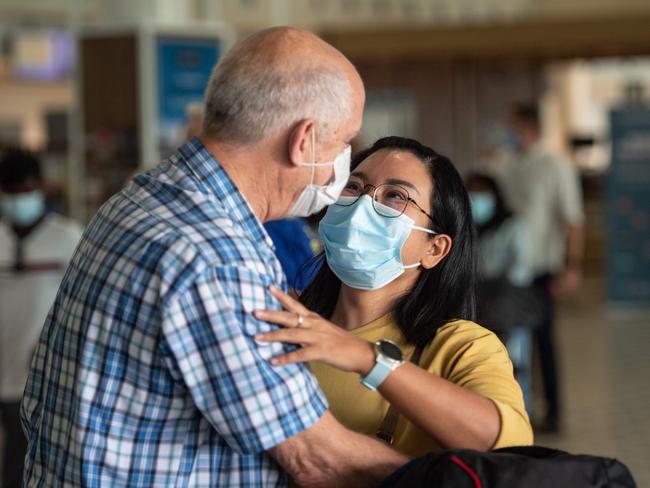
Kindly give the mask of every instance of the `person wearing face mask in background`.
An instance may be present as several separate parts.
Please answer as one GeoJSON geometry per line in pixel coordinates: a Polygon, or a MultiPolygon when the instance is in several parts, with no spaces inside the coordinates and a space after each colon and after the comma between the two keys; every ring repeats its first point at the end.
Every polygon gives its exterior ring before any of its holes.
{"type": "Polygon", "coordinates": [[[462,179],[450,161],[415,140],[387,136],[353,157],[351,177],[337,202],[328,208],[319,228],[326,252],[317,275],[296,301],[278,290],[274,292],[285,307],[285,311],[257,310],[258,318],[283,326],[279,331],[256,335],[258,343],[283,342],[300,345],[300,349],[274,358],[275,365],[309,362],[330,403],[333,414],[348,428],[383,439],[405,454],[415,456],[447,448],[469,448],[479,450],[532,443],[532,432],[520,389],[513,376],[508,353],[495,334],[473,322],[475,307],[474,285],[476,277],[474,234],[469,201],[462,179]]]}
{"type": "Polygon", "coordinates": [[[356,69],[341,53],[315,35],[296,28],[280,27],[260,31],[240,41],[218,62],[206,87],[201,135],[185,143],[166,161],[135,177],[94,215],[70,264],[36,350],[21,409],[21,418],[30,443],[24,469],[27,486],[104,486],[285,487],[291,477],[301,486],[371,487],[409,459],[376,440],[345,429],[329,412],[327,401],[309,369],[303,365],[272,366],[271,357],[293,350],[290,346],[257,343],[253,336],[276,328],[252,315],[256,308],[280,308],[269,287],[287,290],[287,281],[262,223],[290,216],[301,217],[315,213],[336,201],[349,176],[350,142],[360,130],[365,98],[363,83],[356,69]]]}
{"type": "Polygon", "coordinates": [[[530,261],[530,247],[527,228],[524,222],[508,209],[497,181],[489,175],[473,174],[466,178],[466,185],[469,192],[473,219],[477,228],[479,249],[479,283],[477,289],[479,322],[494,331],[504,342],[514,365],[515,376],[522,389],[528,413],[531,414],[532,402],[532,380],[531,371],[533,330],[539,326],[541,318],[541,300],[532,285],[533,276],[530,261]]]}
{"type": "Polygon", "coordinates": [[[27,443],[20,425],[19,407],[26,381],[31,356],[38,339],[39,334],[71,256],[81,236],[81,227],[74,222],[60,215],[47,212],[39,161],[28,152],[12,149],[0,156],[0,427],[4,432],[4,447],[2,481],[2,487],[21,487],[21,479],[27,443]]]}
{"type": "Polygon", "coordinates": [[[516,103],[510,109],[507,120],[515,153],[513,157],[501,170],[498,175],[507,203],[521,218],[528,227],[531,263],[535,286],[543,298],[543,320],[535,332],[535,345],[539,352],[546,410],[537,425],[540,432],[557,433],[561,430],[561,415],[562,411],[560,373],[557,349],[555,345],[555,301],[575,291],[580,285],[582,276],[582,261],[584,250],[584,215],[580,183],[577,171],[570,161],[546,147],[542,139],[542,130],[539,109],[535,103],[516,103]]]}

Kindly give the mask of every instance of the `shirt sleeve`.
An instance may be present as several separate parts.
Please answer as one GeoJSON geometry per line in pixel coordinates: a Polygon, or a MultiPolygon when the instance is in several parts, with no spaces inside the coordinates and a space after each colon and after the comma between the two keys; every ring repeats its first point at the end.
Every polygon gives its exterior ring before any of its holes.
{"type": "Polygon", "coordinates": [[[584,218],[582,199],[582,193],[577,172],[570,162],[562,160],[554,161],[556,167],[557,183],[556,187],[557,191],[557,203],[560,216],[567,224],[574,225],[578,225],[582,223],[584,218]]]}
{"type": "Polygon", "coordinates": [[[44,329],[41,333],[41,337],[32,358],[29,373],[20,407],[20,416],[21,426],[26,438],[31,440],[32,431],[32,427],[37,424],[36,420],[40,412],[41,393],[43,386],[46,357],[45,353],[47,341],[44,329]]]}
{"type": "Polygon", "coordinates": [[[251,313],[256,309],[278,309],[279,305],[267,291],[271,281],[244,267],[226,267],[206,272],[164,307],[163,332],[165,344],[169,351],[172,373],[179,375],[189,391],[199,411],[233,449],[242,453],[255,453],[263,451],[308,428],[320,418],[327,409],[326,400],[315,379],[304,364],[273,367],[268,360],[289,350],[290,346],[279,344],[261,344],[254,341],[253,334],[272,330],[272,325],[256,320],[251,313]]]}
{"type": "Polygon", "coordinates": [[[445,378],[459,386],[466,388],[492,401],[498,409],[501,421],[499,434],[493,449],[510,446],[530,445],[533,441],[533,434],[529,419],[525,409],[522,392],[513,375],[513,367],[506,350],[495,334],[473,323],[456,328],[452,333],[451,343],[445,363],[449,365],[444,374],[445,378]]]}

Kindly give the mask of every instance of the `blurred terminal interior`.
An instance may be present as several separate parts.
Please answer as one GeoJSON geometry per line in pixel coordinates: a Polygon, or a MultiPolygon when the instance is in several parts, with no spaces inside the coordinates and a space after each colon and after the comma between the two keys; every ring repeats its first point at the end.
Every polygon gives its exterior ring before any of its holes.
{"type": "MultiPolygon", "coordinates": [[[[389,132],[414,136],[452,158],[463,172],[494,163],[503,144],[504,109],[515,100],[540,100],[545,140],[575,160],[582,173],[590,218],[603,220],[603,176],[609,164],[609,111],[647,93],[650,76],[650,3],[642,0],[605,1],[509,0],[140,0],[0,0],[0,142],[18,144],[40,152],[45,159],[51,197],[62,210],[83,222],[138,168],[152,166],[182,140],[186,105],[201,101],[203,84],[213,62],[237,39],[266,25],[298,25],[314,30],[353,60],[364,78],[368,94],[365,123],[359,146],[389,132]],[[190,44],[193,56],[175,56],[190,44]]],[[[603,262],[603,225],[589,225],[588,260],[603,262]]]]}
{"type": "MultiPolygon", "coordinates": [[[[587,217],[585,268],[597,291],[565,306],[575,311],[576,303],[616,312],[643,309],[640,321],[648,329],[647,311],[650,299],[650,120],[642,107],[650,98],[650,1],[644,0],[68,0],[0,0],[0,145],[23,145],[42,156],[51,206],[85,224],[105,199],[120,188],[132,173],[155,164],[184,140],[187,106],[201,102],[204,86],[214,62],[238,39],[255,30],[272,25],[294,25],[313,30],[344,53],[357,65],[367,88],[367,103],[363,130],[356,144],[357,149],[388,133],[414,137],[452,158],[463,173],[496,165],[506,151],[504,120],[506,108],[514,101],[533,100],[540,102],[544,141],[574,162],[581,176],[587,217]],[[626,176],[614,178],[617,162],[611,152],[627,127],[614,128],[612,112],[629,110],[646,114],[640,126],[647,136],[635,146],[645,163],[626,176]],[[618,244],[629,235],[638,244],[624,270],[613,269],[618,244]],[[625,291],[613,290],[612,273],[635,282],[637,296],[626,302],[625,291]],[[628,227],[621,230],[616,212],[627,209],[631,201],[637,207],[628,227]]],[[[650,460],[649,434],[639,446],[650,460]]],[[[636,477],[650,483],[647,466],[636,477]]],[[[646,413],[644,433],[650,424],[646,413]]]]}

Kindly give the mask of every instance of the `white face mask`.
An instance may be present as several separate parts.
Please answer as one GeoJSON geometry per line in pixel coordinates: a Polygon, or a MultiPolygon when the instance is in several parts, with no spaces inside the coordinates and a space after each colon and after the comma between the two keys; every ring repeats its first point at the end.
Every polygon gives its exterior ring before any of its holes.
{"type": "Polygon", "coordinates": [[[315,132],[312,130],[312,163],[301,163],[302,166],[308,166],[312,168],[311,181],[304,189],[288,215],[290,217],[305,217],[317,213],[327,206],[336,202],[350,177],[351,148],[349,145],[340,153],[337,156],[333,162],[320,163],[316,163],[315,150],[315,132]],[[317,166],[334,166],[334,179],[329,184],[323,185],[314,185],[315,172],[317,166]]]}

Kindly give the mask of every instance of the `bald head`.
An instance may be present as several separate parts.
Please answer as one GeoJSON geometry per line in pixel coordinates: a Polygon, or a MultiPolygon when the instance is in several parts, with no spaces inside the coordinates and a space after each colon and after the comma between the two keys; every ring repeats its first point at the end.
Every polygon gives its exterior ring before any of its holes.
{"type": "Polygon", "coordinates": [[[274,27],[254,33],[237,44],[230,52],[238,57],[247,56],[260,62],[291,69],[301,65],[312,63],[316,64],[324,62],[339,63],[346,66],[352,70],[354,69],[347,59],[336,49],[312,33],[292,27],[274,27]]]}
{"type": "Polygon", "coordinates": [[[316,122],[320,135],[325,139],[332,133],[359,108],[359,103],[363,104],[363,85],[355,68],[340,52],[313,34],[294,28],[282,27],[264,30],[254,34],[234,46],[215,68],[206,91],[204,128],[204,135],[220,140],[243,143],[256,143],[304,119],[312,119],[316,122]]]}

